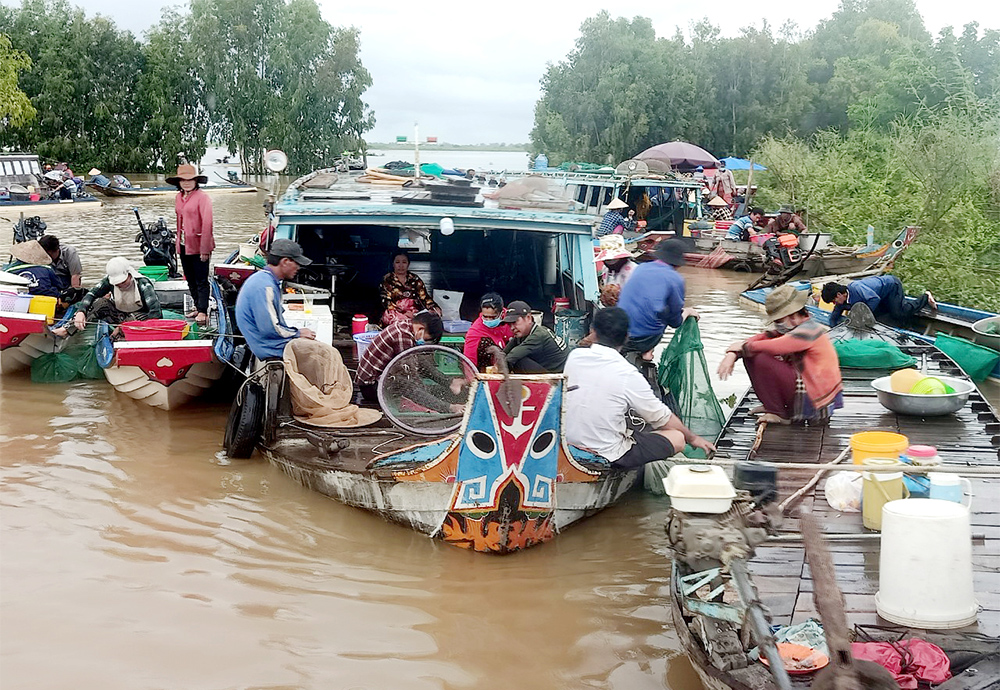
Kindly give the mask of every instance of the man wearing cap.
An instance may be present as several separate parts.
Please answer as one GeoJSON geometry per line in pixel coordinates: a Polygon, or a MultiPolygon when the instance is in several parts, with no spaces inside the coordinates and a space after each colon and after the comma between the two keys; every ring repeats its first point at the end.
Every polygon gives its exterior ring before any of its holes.
{"type": "Polygon", "coordinates": [[[765,309],[772,326],[767,331],[730,345],[718,369],[718,376],[724,381],[732,373],[736,360],[742,358],[754,390],[762,404],[750,413],[761,415],[757,422],[788,424],[792,421],[826,421],[836,408],[842,407],[842,381],[837,353],[827,334],[827,329],[812,318],[805,307],[809,293],[786,284],[773,289],[765,301],[765,309]]]}
{"type": "MultiPolygon", "coordinates": [[[[106,277],[86,294],[77,304],[71,328],[83,331],[88,321],[104,321],[110,324],[118,324],[130,321],[162,318],[162,310],[152,281],[137,273],[130,262],[124,257],[115,257],[108,261],[106,268],[106,277]]],[[[65,335],[71,332],[70,328],[64,327],[52,330],[57,335],[65,335]]]]}
{"type": "Polygon", "coordinates": [[[634,230],[636,223],[633,210],[628,210],[627,215],[623,215],[622,211],[629,208],[627,203],[619,198],[614,198],[606,207],[606,212],[596,233],[599,238],[610,233],[621,233],[627,230],[634,230]]]}
{"type": "Polygon", "coordinates": [[[678,328],[688,316],[699,317],[696,310],[684,307],[685,293],[685,281],[674,268],[686,264],[684,256],[685,243],[677,238],[660,241],[654,252],[655,260],[641,264],[633,271],[630,279],[622,289],[617,306],[625,310],[629,318],[629,339],[625,346],[625,351],[637,351],[643,353],[643,359],[652,359],[652,351],[662,338],[667,326],[678,328]]]}
{"type": "Polygon", "coordinates": [[[728,229],[726,238],[727,240],[748,242],[752,236],[757,235],[756,228],[759,227],[764,217],[764,213],[762,209],[758,207],[753,207],[748,214],[734,221],[728,229]]]}
{"type": "Polygon", "coordinates": [[[608,308],[596,312],[588,339],[593,342],[589,348],[577,348],[570,353],[565,368],[568,385],[564,415],[565,436],[568,443],[595,453],[610,461],[616,469],[635,469],[651,461],[666,459],[683,450],[687,443],[710,454],[716,450],[711,443],[690,431],[653,392],[649,383],[637,369],[626,361],[620,352],[628,337],[629,323],[627,314],[620,308],[608,308]],[[643,419],[651,430],[633,431],[628,428],[626,417],[630,411],[643,419]]]}
{"type": "Polygon", "coordinates": [[[18,275],[28,280],[28,293],[34,295],[58,297],[61,290],[59,278],[51,266],[51,259],[38,240],[31,240],[14,244],[9,251],[14,260],[11,264],[4,268],[5,271],[18,275]]]}
{"type": "Polygon", "coordinates": [[[778,216],[770,220],[765,230],[770,233],[779,234],[791,233],[797,235],[803,232],[807,232],[807,228],[801,217],[796,214],[792,205],[787,204],[780,206],[778,216]]]}
{"type": "Polygon", "coordinates": [[[268,253],[266,267],[252,275],[243,285],[238,294],[235,311],[237,325],[254,355],[261,360],[281,359],[286,344],[297,337],[315,339],[315,334],[311,329],[289,327],[284,320],[281,299],[281,282],[295,277],[300,267],[310,265],[312,261],[304,256],[298,243],[288,239],[274,239],[268,253]]]}
{"type": "Polygon", "coordinates": [[[524,374],[553,373],[561,373],[566,363],[567,353],[559,345],[549,330],[535,323],[530,306],[522,301],[512,301],[504,312],[504,322],[510,324],[515,336],[503,349],[510,372],[524,374]]]}

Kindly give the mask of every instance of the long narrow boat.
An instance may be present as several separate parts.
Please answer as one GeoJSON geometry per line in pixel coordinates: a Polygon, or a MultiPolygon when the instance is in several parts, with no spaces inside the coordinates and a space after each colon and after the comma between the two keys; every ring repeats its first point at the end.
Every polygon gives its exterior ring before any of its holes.
{"type": "Polygon", "coordinates": [[[220,379],[234,353],[233,328],[218,284],[212,279],[208,329],[205,337],[189,340],[112,341],[107,325],[99,329],[96,345],[98,358],[107,379],[116,390],[140,402],[165,410],[174,409],[202,395],[220,379]]]}
{"type": "MultiPolygon", "coordinates": [[[[974,326],[977,322],[998,317],[995,313],[938,301],[937,309],[924,308],[915,315],[917,328],[912,334],[925,341],[932,342],[937,333],[943,333],[973,341],[982,341],[982,334],[974,330],[974,326]]],[[[790,284],[798,290],[810,291],[814,293],[827,282],[838,282],[844,284],[850,283],[850,278],[839,276],[827,276],[812,280],[801,280],[790,284]]],[[[762,312],[766,297],[772,288],[758,288],[740,293],[740,302],[762,312]]],[[[822,324],[830,326],[832,311],[810,303],[807,308],[812,316],[822,324]]],[[[991,380],[1000,381],[1000,361],[989,375],[991,380]]],[[[994,341],[980,344],[989,347],[994,341]]],[[[906,297],[912,301],[913,297],[906,297]]]]}
{"type": "MultiPolygon", "coordinates": [[[[783,501],[804,488],[796,509],[811,513],[826,533],[847,622],[859,639],[897,640],[910,636],[930,641],[948,654],[954,672],[973,651],[981,653],[978,676],[974,670],[942,688],[988,688],[996,679],[996,661],[985,657],[1000,648],[1000,581],[996,577],[998,562],[997,510],[994,499],[1000,490],[1000,471],[988,476],[973,476],[976,468],[1000,469],[1000,423],[996,412],[978,391],[972,393],[966,405],[952,416],[918,417],[892,413],[879,403],[870,382],[884,371],[844,369],[844,407],[836,412],[827,426],[765,426],[762,434],[749,410],[760,402],[750,389],[740,400],[717,441],[720,451],[737,460],[753,456],[778,468],[778,497],[783,501]],[[972,482],[971,530],[986,537],[971,544],[973,579],[979,609],[972,624],[953,630],[930,631],[892,624],[878,616],[876,598],[879,587],[880,539],[863,527],[860,513],[840,513],[827,505],[821,483],[809,488],[815,470],[781,467],[788,463],[829,463],[843,454],[853,433],[874,428],[904,434],[912,444],[936,445],[945,466],[966,468],[972,482]]],[[[750,611],[762,603],[770,613],[768,623],[786,627],[820,617],[816,596],[840,594],[819,587],[797,527],[798,519],[792,503],[792,515],[781,524],[777,537],[749,549],[752,557],[735,559],[744,565],[757,594],[741,595],[721,562],[708,559],[691,566],[691,545],[674,536],[675,555],[671,578],[671,604],[674,626],[706,689],[769,690],[780,686],[765,666],[747,655],[760,638],[750,631],[750,611]],[[709,595],[695,586],[709,584],[722,586],[709,595]]],[[[921,363],[927,373],[967,380],[958,365],[932,345],[884,326],[842,324],[831,332],[831,338],[878,338],[894,343],[921,363]]],[[[737,525],[742,519],[736,506],[726,515],[673,515],[672,535],[683,534],[683,520],[694,517],[711,524],[737,525]]],[[[792,676],[784,687],[804,688],[819,687],[815,672],[792,676]]],[[[717,528],[719,539],[729,539],[730,553],[738,553],[741,537],[717,528]]],[[[752,510],[746,500],[736,499],[744,515],[752,510]]],[[[734,564],[732,573],[743,572],[734,564]]]]}
{"type": "MultiPolygon", "coordinates": [[[[127,188],[112,186],[103,186],[88,181],[87,186],[105,196],[112,197],[139,197],[171,195],[177,193],[177,188],[170,185],[161,185],[149,187],[135,186],[127,188]]],[[[203,191],[210,193],[254,193],[258,190],[255,186],[248,184],[239,185],[235,184],[207,184],[200,187],[203,191]]]]}
{"type": "MultiPolygon", "coordinates": [[[[511,553],[551,539],[568,526],[614,503],[637,481],[637,472],[617,472],[603,459],[569,448],[562,434],[562,401],[566,383],[561,376],[514,376],[507,381],[486,375],[468,377],[464,413],[453,411],[453,425],[428,433],[428,426],[415,427],[406,420],[426,414],[418,408],[400,413],[379,404],[385,418],[373,426],[335,431],[306,426],[281,410],[282,365],[268,362],[263,390],[254,372],[233,408],[225,445],[231,456],[249,456],[256,442],[266,458],[301,483],[348,504],[360,507],[449,543],[481,552],[511,553]]],[[[380,322],[379,285],[395,250],[410,249],[412,271],[420,276],[429,290],[447,289],[460,319],[475,320],[481,294],[498,290],[507,301],[524,300],[554,320],[547,307],[555,296],[566,298],[576,315],[591,309],[599,296],[592,232],[606,203],[621,194],[658,199],[659,207],[650,217],[663,228],[679,229],[688,211],[687,196],[698,202],[698,186],[684,181],[576,176],[550,179],[552,194],[567,200],[564,212],[501,208],[495,199],[484,199],[481,206],[410,204],[393,200],[393,190],[364,184],[323,169],[293,182],[275,206],[275,236],[296,240],[313,263],[299,272],[298,281],[331,294],[331,303],[311,307],[315,326],[298,311],[296,325],[330,331],[328,343],[336,347],[349,370],[358,362],[349,328],[354,315],[366,315],[370,324],[380,322]]],[[[449,332],[444,340],[460,351],[464,335],[449,332]]],[[[286,302],[302,296],[284,295],[286,302]]]]}
{"type": "Polygon", "coordinates": [[[54,352],[58,346],[57,340],[49,331],[45,315],[39,314],[4,311],[0,311],[0,374],[8,374],[29,369],[33,361],[43,354],[54,352]]]}
{"type": "Polygon", "coordinates": [[[61,212],[74,209],[100,208],[104,203],[89,193],[80,193],[69,199],[44,198],[32,201],[27,188],[32,187],[36,190],[47,190],[48,187],[43,177],[43,172],[37,155],[20,153],[0,153],[0,190],[5,194],[0,200],[0,212],[14,213],[23,212],[26,216],[41,215],[47,216],[54,212],[61,212]]]}

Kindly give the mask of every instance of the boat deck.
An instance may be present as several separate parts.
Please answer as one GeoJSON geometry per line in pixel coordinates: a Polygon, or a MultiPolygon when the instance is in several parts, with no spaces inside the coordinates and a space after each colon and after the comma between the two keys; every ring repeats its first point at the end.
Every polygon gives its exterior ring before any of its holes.
{"type": "MultiPolygon", "coordinates": [[[[895,414],[881,406],[868,381],[884,373],[844,370],[844,408],[837,411],[828,426],[805,427],[768,425],[754,460],[775,462],[830,463],[849,445],[850,435],[862,430],[884,429],[906,435],[912,444],[936,445],[944,464],[1000,467],[1000,423],[994,410],[978,391],[973,393],[966,407],[954,415],[922,418],[895,414]]],[[[803,546],[795,542],[781,542],[760,546],[750,566],[764,603],[769,607],[775,624],[788,625],[819,617],[812,596],[814,586],[803,546]]],[[[972,534],[983,536],[973,542],[974,589],[981,608],[977,624],[962,630],[1000,636],[1000,478],[971,478],[974,495],[971,514],[972,534]]],[[[827,542],[837,570],[837,579],[844,596],[849,624],[891,625],[876,614],[875,595],[879,586],[879,538],[827,542]]],[[[861,513],[840,513],[829,506],[823,494],[824,479],[803,498],[781,529],[789,534],[798,533],[797,510],[810,510],[829,534],[875,534],[863,527],[861,513]]],[[[756,439],[755,417],[748,412],[760,402],[750,390],[732,415],[717,444],[721,453],[727,453],[735,460],[746,459],[756,439]]],[[[901,348],[926,364],[927,374],[955,375],[959,372],[954,362],[928,344],[914,342],[901,348]]],[[[807,483],[814,474],[812,470],[788,469],[779,471],[780,501],[807,483]]]]}

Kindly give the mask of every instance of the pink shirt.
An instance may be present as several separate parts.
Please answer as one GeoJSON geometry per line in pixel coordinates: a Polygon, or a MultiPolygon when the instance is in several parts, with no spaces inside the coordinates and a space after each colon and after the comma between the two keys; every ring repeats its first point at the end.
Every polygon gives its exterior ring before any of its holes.
{"type": "Polygon", "coordinates": [[[183,246],[183,252],[188,255],[209,254],[214,250],[215,246],[213,231],[212,208],[211,200],[205,191],[196,189],[188,194],[178,193],[175,200],[175,208],[177,228],[177,250],[179,255],[183,246]]]}

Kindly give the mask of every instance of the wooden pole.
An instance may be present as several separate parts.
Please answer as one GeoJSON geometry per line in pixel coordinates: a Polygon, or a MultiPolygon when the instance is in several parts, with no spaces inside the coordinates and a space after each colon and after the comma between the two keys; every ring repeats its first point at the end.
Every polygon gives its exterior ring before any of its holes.
{"type": "MultiPolygon", "coordinates": [[[[796,502],[818,483],[819,479],[829,470],[825,469],[820,469],[806,484],[783,501],[779,506],[782,515],[796,502]]],[[[836,465],[842,462],[846,457],[851,448],[845,448],[837,458],[830,465],[836,465]]]]}
{"type": "MultiPolygon", "coordinates": [[[[853,464],[838,465],[834,462],[823,464],[812,463],[778,462],[770,462],[757,460],[763,464],[781,469],[800,469],[827,470],[838,467],[845,471],[868,472],[878,473],[883,472],[903,472],[911,474],[922,474],[932,472],[951,473],[982,477],[1000,477],[1000,466],[971,466],[942,465],[924,466],[903,464],[891,466],[872,466],[853,464]]],[[[728,459],[716,459],[706,460],[679,458],[674,461],[680,464],[713,464],[725,467],[734,467],[739,461],[728,459]]]]}

